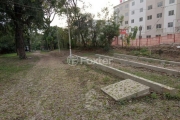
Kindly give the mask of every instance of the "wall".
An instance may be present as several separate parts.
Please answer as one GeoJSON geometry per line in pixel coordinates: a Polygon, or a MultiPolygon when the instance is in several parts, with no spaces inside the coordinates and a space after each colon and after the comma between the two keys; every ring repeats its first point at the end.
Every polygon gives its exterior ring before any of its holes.
{"type": "MultiPolygon", "coordinates": [[[[146,0],[145,0],[141,3],[140,4],[140,0],[134,0],[130,1],[130,11],[129,15],[130,13],[129,20],[129,26],[133,27],[138,26],[136,27],[142,26],[143,30],[142,28],[142,36],[145,37],[145,33],[144,35],[145,30],[146,26],[145,28],[146,13],[146,0]],[[141,22],[140,23],[139,18],[140,18],[143,17],[143,21],[141,22]],[[135,13],[133,16],[131,13],[134,9],[135,13]],[[140,8],[143,8],[143,12],[140,12],[140,8]],[[132,2],[135,2],[135,5],[133,6],[132,7],[132,2]],[[134,23],[131,23],[131,20],[134,19],[134,23]]],[[[138,31],[137,37],[138,39],[139,33],[138,31]]]]}
{"type": "Polygon", "coordinates": [[[174,28],[172,28],[176,25],[175,24],[176,15],[180,13],[176,11],[177,9],[176,10],[177,6],[176,3],[177,5],[177,0],[175,0],[175,3],[169,4],[169,0],[165,0],[165,11],[164,24],[164,28],[166,28],[166,31],[164,31],[165,33],[170,34],[174,33],[173,29],[174,31],[174,28]],[[168,24],[169,22],[173,22],[174,24],[173,27],[169,28],[168,29],[168,24]],[[170,10],[174,10],[174,15],[170,16],[169,17],[169,12],[170,10]]]}

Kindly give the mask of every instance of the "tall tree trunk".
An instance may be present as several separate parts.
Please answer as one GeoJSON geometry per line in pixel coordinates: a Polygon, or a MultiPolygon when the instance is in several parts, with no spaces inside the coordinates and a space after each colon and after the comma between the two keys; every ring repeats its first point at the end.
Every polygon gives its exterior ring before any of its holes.
{"type": "Polygon", "coordinates": [[[26,56],[24,43],[23,36],[23,32],[22,28],[23,30],[23,25],[21,25],[17,23],[16,22],[16,27],[15,32],[16,36],[16,40],[17,44],[16,42],[17,46],[17,51],[19,55],[19,58],[22,59],[26,59],[27,57],[26,56]]]}
{"type": "Polygon", "coordinates": [[[15,50],[17,54],[17,57],[19,55],[17,42],[18,38],[17,37],[17,33],[15,31],[15,50]]]}
{"type": "Polygon", "coordinates": [[[27,39],[29,48],[29,52],[31,52],[31,46],[30,39],[30,35],[28,33],[28,38],[27,39]]]}
{"type": "Polygon", "coordinates": [[[83,36],[82,33],[80,33],[82,40],[84,47],[86,47],[86,44],[83,36]]]}

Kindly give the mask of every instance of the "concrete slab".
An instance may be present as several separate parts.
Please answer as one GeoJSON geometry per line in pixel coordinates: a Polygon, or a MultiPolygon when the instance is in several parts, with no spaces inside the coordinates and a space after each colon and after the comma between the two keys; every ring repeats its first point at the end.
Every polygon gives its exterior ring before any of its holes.
{"type": "Polygon", "coordinates": [[[120,82],[107,86],[108,87],[101,88],[102,90],[103,91],[117,101],[128,99],[135,98],[137,97],[146,95],[150,93],[149,89],[151,88],[147,86],[132,80],[128,79],[127,79],[125,80],[124,80],[120,82]]]}

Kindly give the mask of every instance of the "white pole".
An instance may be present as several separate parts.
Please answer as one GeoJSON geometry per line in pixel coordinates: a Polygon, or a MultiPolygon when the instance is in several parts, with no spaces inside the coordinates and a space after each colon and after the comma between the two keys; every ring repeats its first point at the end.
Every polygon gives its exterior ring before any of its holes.
{"type": "MultiPolygon", "coordinates": [[[[70,33],[69,20],[70,22],[69,17],[69,13],[68,8],[67,6],[67,14],[68,24],[68,28],[69,40],[69,45],[70,55],[70,59],[72,55],[71,48],[71,38],[70,33]]],[[[68,2],[67,5],[68,6],[68,2]]]]}

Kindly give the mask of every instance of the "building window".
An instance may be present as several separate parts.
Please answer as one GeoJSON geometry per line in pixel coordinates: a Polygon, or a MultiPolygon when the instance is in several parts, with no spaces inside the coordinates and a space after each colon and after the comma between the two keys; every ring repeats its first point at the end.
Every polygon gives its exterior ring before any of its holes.
{"type": "Polygon", "coordinates": [[[157,3],[157,7],[159,7],[163,6],[163,1],[157,3]]]}
{"type": "Polygon", "coordinates": [[[151,25],[149,25],[148,27],[147,25],[147,30],[151,30],[151,25]]]}
{"type": "Polygon", "coordinates": [[[170,10],[172,11],[169,11],[169,16],[175,15],[174,14],[174,10],[170,10]]]}
{"type": "Polygon", "coordinates": [[[127,4],[126,3],[125,8],[128,8],[129,4],[127,4]]]}
{"type": "Polygon", "coordinates": [[[139,18],[140,23],[142,20],[143,22],[143,17],[139,18]]]}
{"type": "Polygon", "coordinates": [[[151,35],[147,35],[146,38],[151,38],[151,35]]]}
{"type": "Polygon", "coordinates": [[[132,6],[136,5],[135,4],[135,2],[132,2],[132,6]]]}
{"type": "Polygon", "coordinates": [[[145,0],[140,0],[140,4],[141,3],[145,0]]]}
{"type": "Polygon", "coordinates": [[[151,10],[152,9],[152,5],[150,5],[149,7],[148,5],[148,10],[151,10]]]}
{"type": "Polygon", "coordinates": [[[152,19],[152,15],[148,16],[147,15],[147,20],[151,20],[152,19]]]}
{"type": "Polygon", "coordinates": [[[134,9],[131,13],[132,15],[136,13],[135,12],[134,9]]]}
{"type": "Polygon", "coordinates": [[[125,24],[128,24],[128,21],[125,21],[125,24]]]}
{"type": "Polygon", "coordinates": [[[131,28],[131,31],[134,31],[134,28],[131,28]]]}
{"type": "Polygon", "coordinates": [[[169,39],[173,38],[173,35],[171,34],[167,34],[167,38],[169,39]]]}
{"type": "Polygon", "coordinates": [[[126,15],[124,16],[128,16],[128,12],[124,14],[126,15]]]}
{"type": "Polygon", "coordinates": [[[157,30],[159,28],[161,28],[161,24],[157,24],[156,26],[157,30]]]}
{"type": "Polygon", "coordinates": [[[162,13],[158,13],[157,16],[157,18],[161,18],[162,17],[162,13]]]}
{"type": "Polygon", "coordinates": [[[156,35],[156,37],[161,37],[161,35],[156,35]]]}
{"type": "Polygon", "coordinates": [[[143,12],[143,8],[142,9],[141,7],[140,12],[143,12]]]}
{"type": "Polygon", "coordinates": [[[122,7],[118,8],[121,10],[124,8],[122,7]]]}
{"type": "Polygon", "coordinates": [[[175,0],[169,0],[169,4],[175,3],[175,0]]]}
{"type": "Polygon", "coordinates": [[[173,27],[173,22],[169,22],[168,25],[168,27],[173,27]]]}
{"type": "Polygon", "coordinates": [[[133,20],[132,18],[131,23],[134,23],[134,19],[133,20]]]}

